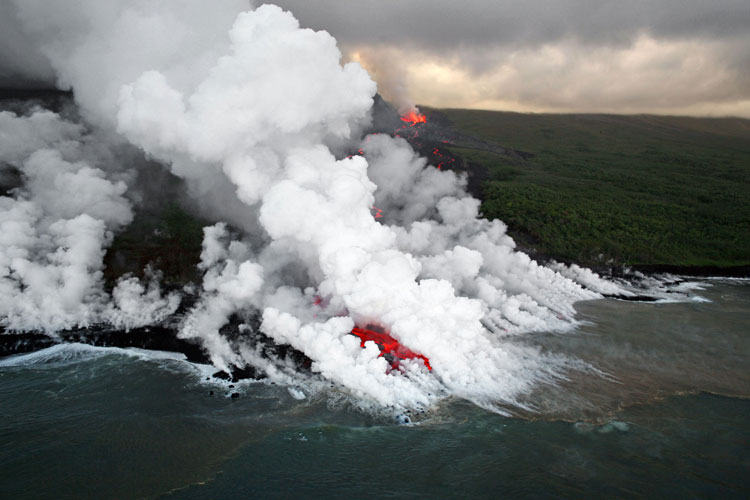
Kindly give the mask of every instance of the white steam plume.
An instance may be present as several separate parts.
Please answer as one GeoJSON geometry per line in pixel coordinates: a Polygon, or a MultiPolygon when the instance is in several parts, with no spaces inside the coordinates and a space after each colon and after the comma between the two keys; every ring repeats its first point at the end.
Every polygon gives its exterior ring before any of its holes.
{"type": "MultiPolygon", "coordinates": [[[[40,111],[27,116],[19,116],[9,112],[0,112],[0,169],[16,169],[24,181],[23,186],[12,190],[12,196],[0,196],[0,324],[10,330],[41,330],[52,332],[68,328],[106,322],[127,326],[154,321],[153,315],[144,316],[142,295],[131,289],[137,285],[132,279],[118,284],[116,304],[112,305],[102,288],[103,257],[115,231],[132,222],[130,203],[123,196],[127,188],[124,182],[109,180],[105,172],[96,167],[98,148],[82,126],[64,120],[55,113],[40,111]],[[129,284],[129,308],[125,307],[124,290],[129,284]],[[139,310],[140,321],[131,319],[134,310],[139,310]]],[[[161,298],[157,288],[151,285],[148,299],[161,298]]],[[[152,312],[165,309],[152,301],[152,312]]]]}
{"type": "Polygon", "coordinates": [[[350,58],[354,61],[359,62],[372,76],[378,83],[378,91],[383,97],[395,106],[399,114],[403,116],[411,112],[418,112],[416,104],[409,94],[408,86],[405,78],[408,73],[400,62],[401,58],[386,50],[376,50],[361,49],[350,52],[350,58]]]}
{"type": "MultiPolygon", "coordinates": [[[[219,332],[233,313],[258,311],[262,318],[261,331],[278,343],[292,346],[312,359],[312,370],[368,401],[396,407],[424,406],[445,395],[457,395],[488,407],[515,402],[516,396],[541,380],[554,380],[566,362],[503,338],[535,330],[569,328],[574,322],[573,302],[600,296],[516,251],[501,222],[479,218],[478,201],[466,195],[463,177],[427,166],[403,140],[373,135],[363,142],[364,157],[339,158],[332,151],[345,143],[357,144],[357,132],[368,121],[376,86],[356,62],[342,66],[335,40],[328,33],[301,29],[291,14],[269,4],[243,13],[241,1],[216,4],[183,0],[176,5],[147,2],[80,1],[65,5],[64,12],[50,13],[48,3],[34,0],[17,3],[23,17],[39,37],[62,33],[62,38],[45,38],[44,49],[65,84],[70,84],[88,120],[118,132],[187,181],[191,194],[245,233],[233,241],[225,224],[206,227],[202,253],[203,295],[184,323],[180,336],[200,339],[216,365],[224,370],[262,362],[249,344],[231,342],[219,332]],[[418,360],[407,360],[393,373],[372,342],[362,349],[351,328],[372,323],[384,325],[398,341],[430,359],[432,373],[418,360]],[[370,211],[374,204],[385,211],[387,224],[377,222],[370,211]]],[[[112,217],[125,187],[101,185],[100,211],[87,202],[70,210],[94,237],[85,270],[95,276],[109,232],[128,220],[112,217]]],[[[119,304],[151,292],[126,279],[114,293],[119,304]]],[[[44,236],[29,236],[57,244],[79,226],[50,229],[36,220],[28,228],[46,227],[44,236]]],[[[73,299],[81,304],[97,286],[89,282],[73,299]]],[[[603,292],[612,286],[587,275],[588,284],[603,292]]],[[[78,165],[76,175],[104,179],[78,165]]]]}

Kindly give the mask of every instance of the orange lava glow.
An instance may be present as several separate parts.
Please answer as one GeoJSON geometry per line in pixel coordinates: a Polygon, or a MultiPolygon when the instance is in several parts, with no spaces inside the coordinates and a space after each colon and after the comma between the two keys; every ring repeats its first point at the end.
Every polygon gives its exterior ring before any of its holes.
{"type": "Polygon", "coordinates": [[[401,117],[401,120],[406,123],[411,127],[422,123],[426,123],[426,116],[422,114],[417,111],[412,110],[406,114],[401,117]]]}
{"type": "Polygon", "coordinates": [[[415,353],[405,346],[402,345],[380,326],[370,324],[364,327],[356,327],[352,330],[351,334],[361,338],[360,346],[364,348],[367,341],[372,341],[378,346],[381,351],[379,357],[385,357],[390,365],[391,369],[398,369],[400,361],[407,359],[421,359],[428,371],[432,370],[428,358],[420,354],[415,353]]]}

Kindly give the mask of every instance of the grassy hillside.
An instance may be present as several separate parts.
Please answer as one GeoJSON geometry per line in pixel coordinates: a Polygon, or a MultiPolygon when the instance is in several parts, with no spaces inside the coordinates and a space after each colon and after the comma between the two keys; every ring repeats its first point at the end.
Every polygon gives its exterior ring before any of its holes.
{"type": "Polygon", "coordinates": [[[468,148],[459,141],[452,146],[450,151],[485,170],[489,178],[482,184],[484,214],[507,222],[513,235],[524,245],[535,248],[539,253],[589,264],[603,263],[610,259],[627,264],[664,264],[686,266],[737,266],[750,264],[750,120],[644,116],[526,114],[464,110],[442,110],[438,111],[459,133],[473,136],[493,144],[533,154],[520,156],[468,148]]]}

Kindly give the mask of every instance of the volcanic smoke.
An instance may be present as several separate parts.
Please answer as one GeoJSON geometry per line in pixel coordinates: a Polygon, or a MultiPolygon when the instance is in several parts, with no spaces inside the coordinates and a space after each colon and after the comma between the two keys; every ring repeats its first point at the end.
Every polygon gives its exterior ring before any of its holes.
{"type": "MultiPolygon", "coordinates": [[[[179,320],[179,337],[199,343],[219,370],[253,367],[277,383],[327,387],[333,382],[364,406],[404,408],[425,407],[446,396],[460,397],[499,411],[537,383],[555,381],[571,365],[570,361],[515,340],[530,332],[569,329],[574,325],[574,302],[626,291],[578,267],[547,268],[517,251],[502,222],[481,218],[478,201],[466,193],[466,176],[430,165],[403,139],[382,134],[361,137],[369,125],[376,85],[358,62],[341,65],[341,54],[330,34],[301,28],[292,14],[270,4],[246,12],[245,1],[156,3],[148,1],[78,0],[55,6],[41,0],[15,0],[21,23],[37,39],[56,71],[60,85],[72,87],[81,117],[38,110],[0,113],[0,163],[21,172],[23,185],[0,199],[0,323],[9,332],[43,330],[52,334],[66,328],[111,324],[123,328],[179,320]],[[102,284],[103,257],[115,234],[128,224],[141,202],[135,173],[166,168],[183,181],[196,211],[214,223],[204,229],[201,259],[202,284],[164,295],[155,271],[146,283],[124,275],[111,293],[102,284]],[[310,358],[312,374],[299,373],[284,360],[260,351],[251,340],[259,333],[310,358]],[[180,319],[172,316],[186,295],[195,303],[180,319]],[[237,335],[227,336],[223,330],[234,316],[242,321],[237,335]]],[[[424,124],[426,117],[415,110],[401,117],[408,128],[424,124]]]]}

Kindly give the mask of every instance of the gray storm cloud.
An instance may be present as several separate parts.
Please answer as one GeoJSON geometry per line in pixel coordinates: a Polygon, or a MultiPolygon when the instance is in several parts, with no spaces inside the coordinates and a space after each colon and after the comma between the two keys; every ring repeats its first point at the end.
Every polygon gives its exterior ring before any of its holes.
{"type": "Polygon", "coordinates": [[[461,2],[445,0],[415,0],[404,2],[394,0],[349,2],[342,0],[323,0],[313,3],[297,0],[282,0],[277,4],[292,9],[304,24],[336,34],[340,42],[346,44],[404,44],[415,47],[449,50],[463,46],[472,47],[503,45],[519,47],[556,41],[566,37],[575,38],[586,44],[627,45],[640,33],[647,32],[658,38],[689,38],[726,39],[748,36],[747,27],[750,20],[750,8],[746,2],[739,0],[722,0],[714,2],[695,0],[676,0],[619,2],[612,0],[538,0],[531,2],[476,0],[461,2]]]}
{"type": "MultiPolygon", "coordinates": [[[[438,106],[544,111],[639,112],[750,116],[750,3],[739,0],[723,0],[714,2],[675,0],[626,2],[581,0],[519,2],[478,0],[463,3],[446,0],[372,1],[323,0],[315,2],[281,0],[278,4],[293,11],[305,27],[326,30],[336,37],[348,58],[362,62],[379,83],[381,92],[404,108],[416,102],[438,106]]],[[[55,79],[51,63],[41,48],[46,36],[31,23],[18,23],[18,11],[12,3],[0,4],[0,86],[52,85],[55,79]]],[[[160,28],[174,38],[171,44],[192,47],[186,32],[163,20],[160,28]]],[[[72,19],[61,10],[60,29],[80,29],[81,20],[72,19]]],[[[168,51],[146,22],[139,33],[168,51]]],[[[220,19],[224,8],[206,9],[206,24],[220,19]]],[[[112,33],[108,44],[126,43],[125,34],[112,33]]],[[[104,10],[92,4],[89,8],[106,17],[104,10]]],[[[193,46],[206,46],[207,40],[195,40],[193,46]]],[[[63,86],[71,84],[63,78],[58,82],[63,86]]]]}
{"type": "Polygon", "coordinates": [[[38,87],[48,87],[54,84],[55,80],[54,72],[48,59],[44,56],[35,40],[23,31],[19,23],[15,6],[9,2],[1,2],[0,7],[0,52],[0,87],[11,88],[38,87]]]}
{"type": "Polygon", "coordinates": [[[328,0],[313,3],[296,0],[281,0],[280,5],[294,10],[304,25],[333,32],[350,56],[363,62],[374,74],[383,73],[384,93],[399,96],[406,87],[413,101],[440,107],[466,107],[542,111],[586,111],[750,115],[750,30],[750,2],[729,0],[714,2],[672,0],[623,2],[609,1],[540,0],[535,2],[419,0],[407,2],[385,1],[352,2],[328,0]]]}

